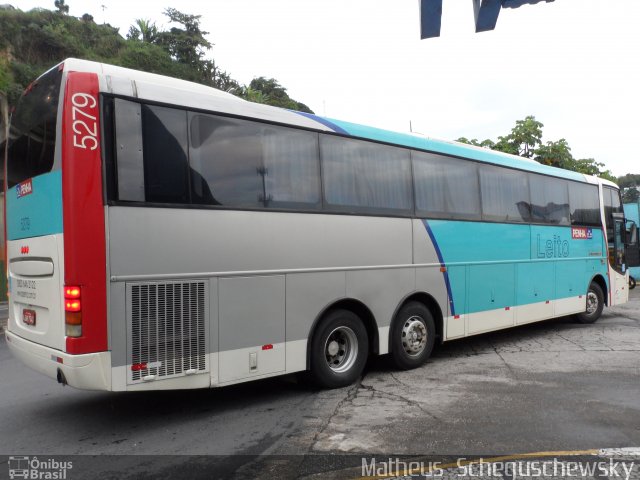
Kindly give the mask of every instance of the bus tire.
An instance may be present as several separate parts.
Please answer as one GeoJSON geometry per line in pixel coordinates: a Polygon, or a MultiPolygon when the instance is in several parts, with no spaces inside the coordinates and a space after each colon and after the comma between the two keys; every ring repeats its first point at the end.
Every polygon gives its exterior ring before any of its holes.
{"type": "Polygon", "coordinates": [[[391,331],[391,350],[393,362],[397,368],[404,370],[416,368],[424,364],[431,354],[434,347],[436,334],[435,325],[432,314],[421,302],[409,302],[401,308],[395,317],[391,331]]]}
{"type": "Polygon", "coordinates": [[[636,287],[636,281],[634,277],[630,276],[629,277],[629,289],[632,290],[636,287]]]}
{"type": "Polygon", "coordinates": [[[576,315],[577,321],[580,323],[587,324],[594,323],[600,316],[604,307],[604,294],[600,286],[596,283],[592,282],[589,287],[586,297],[586,311],[576,315]]]}
{"type": "Polygon", "coordinates": [[[329,312],[322,321],[312,338],[310,357],[310,364],[311,376],[315,384],[324,388],[337,388],[347,386],[355,382],[361,375],[368,357],[368,337],[366,329],[359,317],[350,311],[340,309],[329,312]]]}

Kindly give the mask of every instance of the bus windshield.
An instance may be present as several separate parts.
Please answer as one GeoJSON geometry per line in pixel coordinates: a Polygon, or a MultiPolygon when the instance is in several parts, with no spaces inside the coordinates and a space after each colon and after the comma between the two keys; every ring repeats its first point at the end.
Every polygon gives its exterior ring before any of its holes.
{"type": "Polygon", "coordinates": [[[7,174],[7,186],[10,188],[28,179],[53,170],[57,113],[62,73],[59,69],[55,68],[44,75],[34,82],[21,97],[11,119],[8,147],[7,174]]]}

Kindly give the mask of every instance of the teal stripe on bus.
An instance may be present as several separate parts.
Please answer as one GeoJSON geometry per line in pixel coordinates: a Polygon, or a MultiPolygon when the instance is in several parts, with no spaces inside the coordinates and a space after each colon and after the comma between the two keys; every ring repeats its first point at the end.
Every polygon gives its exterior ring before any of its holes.
{"type": "Polygon", "coordinates": [[[542,302],[584,295],[592,278],[598,273],[607,281],[606,259],[603,234],[601,228],[590,228],[591,239],[572,239],[572,228],[568,226],[549,226],[434,220],[429,220],[429,225],[448,271],[452,298],[457,314],[470,313],[542,302]]]}
{"type": "Polygon", "coordinates": [[[7,207],[7,215],[6,224],[8,240],[16,240],[33,237],[62,233],[63,229],[62,204],[62,180],[61,171],[59,170],[31,178],[32,193],[18,197],[17,187],[7,189],[6,197],[7,207]]]}
{"type": "Polygon", "coordinates": [[[333,119],[326,119],[352,136],[377,141],[394,144],[411,148],[426,150],[459,157],[471,159],[478,161],[557,177],[584,182],[585,178],[583,174],[549,166],[515,156],[506,154],[488,149],[473,147],[455,142],[448,142],[415,135],[384,130],[333,119]]]}

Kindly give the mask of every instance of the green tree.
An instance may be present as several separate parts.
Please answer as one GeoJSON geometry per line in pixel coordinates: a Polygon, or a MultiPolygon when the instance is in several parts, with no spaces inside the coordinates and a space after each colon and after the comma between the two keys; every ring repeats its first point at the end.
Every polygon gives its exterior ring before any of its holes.
{"type": "Polygon", "coordinates": [[[127,39],[134,40],[140,40],[147,43],[155,43],[158,38],[158,30],[154,22],[147,19],[136,19],[135,24],[130,26],[127,35],[127,39]]]}
{"type": "Polygon", "coordinates": [[[250,87],[243,87],[241,97],[251,102],[264,104],[268,104],[271,100],[269,95],[260,90],[256,90],[250,87]]]}
{"type": "MultiPolygon", "coordinates": [[[[129,30],[128,39],[123,38],[116,28],[106,25],[97,25],[89,14],[83,15],[80,19],[67,15],[68,7],[64,0],[57,0],[55,11],[36,9],[26,12],[15,9],[0,9],[0,90],[7,95],[10,106],[14,106],[27,85],[40,74],[52,66],[68,57],[78,57],[160,74],[208,85],[242,97],[245,93],[244,87],[227,72],[220,68],[213,59],[203,57],[212,45],[204,36],[208,34],[200,29],[200,16],[184,14],[175,9],[167,9],[165,13],[175,25],[169,30],[161,29],[149,20],[137,19],[129,30]]],[[[278,98],[274,100],[268,92],[248,93],[251,99],[288,108],[312,112],[307,106],[288,97],[286,90],[276,80],[270,79],[271,83],[278,92],[278,98]]]]}
{"type": "Polygon", "coordinates": [[[622,195],[622,199],[623,203],[638,203],[640,199],[640,187],[634,186],[630,186],[632,187],[627,187],[622,189],[623,194],[622,195]]]}
{"type": "Polygon", "coordinates": [[[569,168],[572,166],[573,158],[570,147],[564,138],[557,141],[549,141],[535,149],[535,154],[534,159],[540,163],[560,168],[569,168]]]}
{"type": "Polygon", "coordinates": [[[623,193],[622,197],[624,203],[633,203],[638,202],[640,195],[639,188],[640,190],[640,174],[631,174],[629,173],[618,178],[617,182],[621,189],[623,193]]]}
{"type": "Polygon", "coordinates": [[[604,164],[597,162],[593,158],[581,159],[574,159],[568,142],[563,138],[556,141],[548,141],[543,145],[542,140],[542,132],[543,124],[536,120],[534,116],[528,116],[522,120],[518,120],[508,135],[504,136],[499,136],[497,142],[487,139],[480,142],[476,139],[469,139],[462,137],[456,140],[459,142],[491,149],[532,159],[543,164],[591,175],[595,175],[613,181],[617,181],[610,171],[606,169],[604,164]]]}
{"type": "Polygon", "coordinates": [[[69,5],[65,4],[65,0],[54,0],[54,4],[60,14],[68,14],[69,10],[69,5]]]}
{"type": "Polygon", "coordinates": [[[215,60],[203,60],[201,69],[204,83],[220,90],[225,91],[241,97],[242,88],[238,82],[227,72],[218,67],[215,60]]]}
{"type": "Polygon", "coordinates": [[[269,100],[267,104],[275,106],[309,113],[313,113],[309,107],[302,103],[290,98],[285,88],[281,86],[277,80],[273,78],[268,79],[262,76],[253,79],[247,88],[253,90],[262,92],[269,100]]]}
{"type": "Polygon", "coordinates": [[[611,181],[616,182],[616,178],[606,167],[603,163],[595,161],[595,159],[591,158],[581,159],[574,160],[574,163],[571,170],[586,174],[600,177],[611,181]]]}
{"type": "Polygon", "coordinates": [[[456,141],[462,143],[489,149],[495,149],[495,142],[489,139],[486,139],[482,141],[481,142],[476,139],[475,138],[470,140],[465,137],[461,137],[457,139],[456,140],[456,141]]]}
{"type": "Polygon", "coordinates": [[[202,70],[200,62],[206,51],[212,47],[212,43],[208,41],[205,37],[209,32],[202,31],[200,28],[200,21],[201,15],[192,15],[183,13],[173,8],[167,8],[164,12],[171,22],[179,24],[183,28],[173,27],[168,31],[163,31],[158,34],[157,43],[164,48],[179,62],[202,70]]]}
{"type": "Polygon", "coordinates": [[[533,158],[535,151],[541,144],[543,124],[536,120],[534,116],[527,116],[525,119],[516,121],[516,125],[512,129],[510,134],[504,137],[499,136],[494,149],[528,158],[533,158]]]}

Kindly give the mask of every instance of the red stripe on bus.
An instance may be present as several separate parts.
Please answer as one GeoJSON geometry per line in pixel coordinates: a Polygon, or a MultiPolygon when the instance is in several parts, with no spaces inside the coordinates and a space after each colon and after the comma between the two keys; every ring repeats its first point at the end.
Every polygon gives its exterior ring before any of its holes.
{"type": "Polygon", "coordinates": [[[66,338],[66,349],[68,353],[77,354],[105,351],[108,347],[106,303],[106,250],[100,142],[99,107],[99,82],[95,73],[69,72],[65,89],[63,112],[62,139],[63,228],[64,248],[64,285],[79,285],[82,289],[82,336],[66,338]]]}

